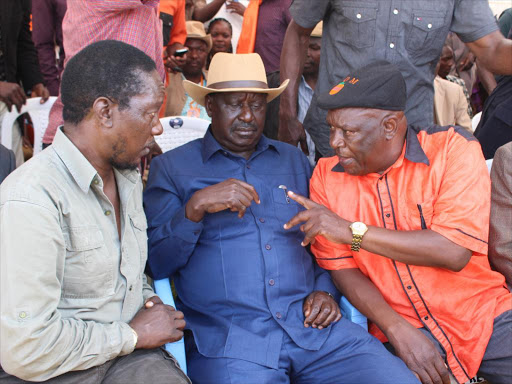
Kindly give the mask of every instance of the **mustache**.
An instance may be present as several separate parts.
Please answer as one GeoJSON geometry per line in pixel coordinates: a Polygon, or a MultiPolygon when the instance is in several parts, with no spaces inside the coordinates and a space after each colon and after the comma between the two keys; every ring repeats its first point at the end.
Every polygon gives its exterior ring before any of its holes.
{"type": "Polygon", "coordinates": [[[257,125],[255,124],[238,123],[232,126],[234,130],[239,129],[240,129],[249,130],[247,129],[257,130],[257,125]]]}

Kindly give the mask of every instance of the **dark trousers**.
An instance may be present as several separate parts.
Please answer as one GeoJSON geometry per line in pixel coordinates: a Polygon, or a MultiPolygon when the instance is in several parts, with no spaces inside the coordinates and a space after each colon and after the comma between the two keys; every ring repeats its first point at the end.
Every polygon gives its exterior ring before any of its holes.
{"type": "MultiPolygon", "coordinates": [[[[106,363],[99,366],[80,371],[73,371],[43,382],[50,384],[124,384],[137,383],[166,384],[190,384],[190,381],[178,366],[175,360],[164,349],[158,348],[157,349],[145,350],[139,349],[128,355],[116,358],[106,363]]],[[[0,384],[11,384],[30,383],[10,375],[0,369],[0,384]]]]}

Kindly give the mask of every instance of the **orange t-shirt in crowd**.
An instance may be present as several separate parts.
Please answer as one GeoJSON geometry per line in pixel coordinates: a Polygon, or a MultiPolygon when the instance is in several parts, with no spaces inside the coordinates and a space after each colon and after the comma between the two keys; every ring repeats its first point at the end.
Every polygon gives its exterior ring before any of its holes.
{"type": "MultiPolygon", "coordinates": [[[[381,175],[374,173],[362,176],[353,176],[344,172],[336,157],[320,159],[310,183],[311,199],[324,205],[348,221],[360,221],[370,226],[406,231],[430,229],[444,236],[455,243],[472,251],[472,258],[459,273],[440,268],[409,265],[363,250],[352,252],[349,245],[334,244],[321,236],[317,237],[312,249],[320,266],[330,270],[357,268],[373,282],[390,306],[416,328],[426,327],[446,351],[449,368],[459,382],[466,382],[476,375],[493,330],[494,318],[512,308],[512,294],[507,290],[503,275],[491,270],[487,256],[490,203],[490,179],[479,143],[471,134],[460,128],[433,126],[427,129],[419,130],[409,127],[403,152],[394,164],[381,175]]],[[[382,341],[386,341],[385,336],[374,324],[370,324],[370,332],[382,341]]]]}
{"type": "MultiPolygon", "coordinates": [[[[170,30],[164,27],[163,30],[165,34],[167,30],[170,32],[169,41],[168,45],[173,45],[171,44],[178,43],[185,44],[187,36],[185,14],[185,0],[160,0],[159,11],[161,13],[167,14],[172,16],[172,27],[170,30]]],[[[166,40],[164,36],[164,41],[166,40]]]]}

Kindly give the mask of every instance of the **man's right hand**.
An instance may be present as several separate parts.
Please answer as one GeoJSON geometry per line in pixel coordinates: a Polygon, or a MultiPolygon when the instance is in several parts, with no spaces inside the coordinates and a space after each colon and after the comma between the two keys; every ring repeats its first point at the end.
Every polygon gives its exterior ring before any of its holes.
{"type": "Polygon", "coordinates": [[[300,122],[296,117],[292,118],[288,118],[280,117],[280,123],[278,131],[278,140],[296,146],[300,143],[301,148],[303,152],[307,155],[309,155],[309,152],[307,144],[305,131],[303,126],[300,122]]]}
{"type": "Polygon", "coordinates": [[[0,82],[0,101],[4,102],[7,106],[8,111],[11,112],[12,106],[15,105],[19,113],[21,111],[22,107],[25,103],[27,98],[23,90],[19,85],[15,83],[5,82],[0,82]]]}
{"type": "Polygon", "coordinates": [[[396,355],[401,358],[412,372],[420,379],[423,384],[450,384],[450,379],[448,370],[440,354],[432,342],[420,331],[404,321],[402,324],[397,325],[397,329],[393,331],[388,335],[388,339],[395,349],[396,355]]]}
{"type": "Polygon", "coordinates": [[[136,348],[139,349],[151,349],[159,347],[167,343],[178,341],[183,337],[183,333],[186,323],[184,319],[184,314],[180,311],[176,311],[172,306],[166,305],[160,302],[155,303],[154,300],[152,306],[145,305],[135,316],[128,325],[137,333],[138,338],[136,348]]]}
{"type": "Polygon", "coordinates": [[[194,193],[186,205],[186,218],[194,222],[200,222],[206,213],[214,213],[229,209],[234,212],[239,212],[239,218],[243,217],[247,209],[254,200],[259,205],[260,200],[255,188],[251,185],[240,180],[231,178],[222,182],[202,189],[194,193]]]}

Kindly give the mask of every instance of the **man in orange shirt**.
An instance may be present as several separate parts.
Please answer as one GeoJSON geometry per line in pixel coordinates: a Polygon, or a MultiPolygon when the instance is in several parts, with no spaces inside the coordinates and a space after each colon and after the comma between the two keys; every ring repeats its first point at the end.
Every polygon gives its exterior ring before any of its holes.
{"type": "Polygon", "coordinates": [[[404,113],[406,101],[405,81],[397,68],[386,62],[376,62],[358,70],[318,98],[319,106],[328,110],[327,121],[331,127],[330,143],[337,156],[320,160],[311,180],[311,201],[290,191],[289,196],[307,208],[285,224],[285,229],[300,224],[305,235],[304,246],[310,243],[319,265],[329,270],[338,289],[371,321],[370,332],[388,345],[424,383],[449,383],[449,370],[460,384],[468,381],[478,372],[493,383],[512,383],[512,296],[506,287],[504,277],[490,269],[487,252],[490,200],[490,181],[480,146],[474,137],[459,127],[435,125],[423,128],[408,126],[404,113]]]}

